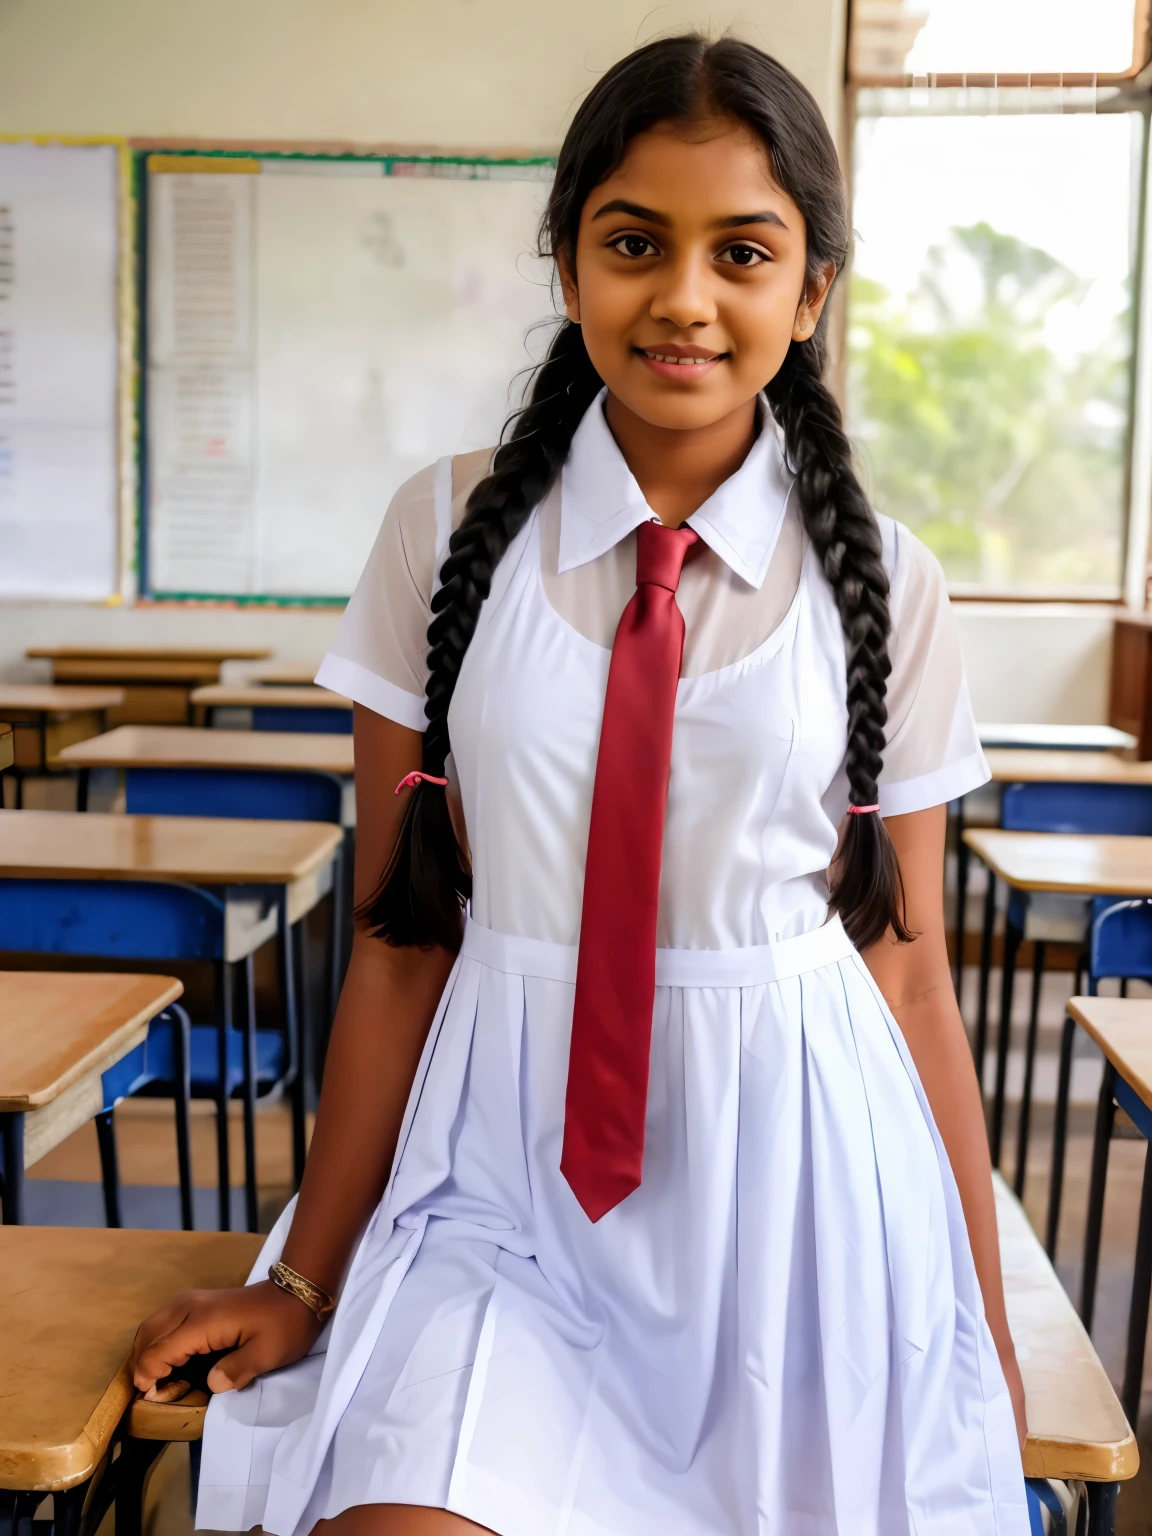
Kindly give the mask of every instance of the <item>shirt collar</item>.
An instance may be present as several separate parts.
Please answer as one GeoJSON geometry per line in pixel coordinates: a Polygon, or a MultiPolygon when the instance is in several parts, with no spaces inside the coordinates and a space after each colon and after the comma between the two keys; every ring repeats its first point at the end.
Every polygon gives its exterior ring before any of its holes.
{"type": "MultiPolygon", "coordinates": [[[[562,470],[558,574],[598,558],[653,515],[608,426],[602,407],[608,390],[602,389],[579,423],[562,470]]],[[[766,402],[761,395],[762,428],[741,466],[686,520],[713,552],[753,588],[761,587],[782,526],[793,479],[786,467],[778,427],[766,402]]]]}

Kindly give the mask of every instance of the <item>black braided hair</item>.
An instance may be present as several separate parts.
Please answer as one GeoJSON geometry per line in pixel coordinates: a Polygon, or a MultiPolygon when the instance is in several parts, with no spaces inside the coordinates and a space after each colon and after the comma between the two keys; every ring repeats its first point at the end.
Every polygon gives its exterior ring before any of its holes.
{"type": "MultiPolygon", "coordinates": [[[[620,164],[632,139],[660,123],[730,116],[757,133],[770,155],[774,176],[805,216],[809,276],[846,264],[850,242],[844,190],[834,144],[813,98],[788,70],[751,44],[693,33],[651,42],[616,63],[587,94],[565,137],[539,235],[540,255],[566,254],[574,270],[580,214],[590,192],[620,164]]],[[[783,366],[766,390],[783,435],[804,521],[835,597],[845,634],[848,712],[847,774],[852,805],[875,804],[885,738],[889,590],[876,520],[852,470],[851,452],[835,401],[822,383],[825,317],[809,341],[791,344],[783,366]]],[[[422,771],[441,777],[450,746],[446,721],[451,697],[496,565],[557,476],[580,420],[601,387],[577,326],[562,320],[533,382],[527,404],[506,422],[490,473],[471,492],[461,526],[452,534],[430,629],[422,771]]],[[[357,914],[371,932],[393,944],[458,946],[471,883],[441,788],[420,783],[414,789],[380,885],[357,914]]],[[[886,829],[877,814],[851,815],[831,872],[830,898],[854,943],[862,948],[889,931],[906,940],[899,869],[886,829]]]]}
{"type": "MultiPolygon", "coordinates": [[[[535,376],[527,405],[512,418],[512,432],[496,451],[490,472],[469,495],[465,518],[451,536],[439,588],[432,599],[425,711],[428,721],[422,745],[422,772],[442,778],[450,749],[447,716],[454,688],[497,564],[535,506],[542,500],[564,461],[579,422],[602,385],[588,356],[579,325],[562,321],[535,376]]],[[[471,892],[471,880],[450,819],[446,795],[440,787],[419,782],[412,790],[393,852],[380,884],[361,914],[374,934],[397,946],[438,944],[453,950],[459,947],[463,906],[471,892]]]]}

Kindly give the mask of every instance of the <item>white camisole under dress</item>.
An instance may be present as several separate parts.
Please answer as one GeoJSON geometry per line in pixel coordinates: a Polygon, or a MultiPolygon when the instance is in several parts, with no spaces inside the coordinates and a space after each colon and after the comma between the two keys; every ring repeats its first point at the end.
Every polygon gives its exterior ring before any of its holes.
{"type": "MultiPolygon", "coordinates": [[[[600,398],[582,420],[560,478],[500,562],[451,704],[452,789],[470,844],[475,885],[462,948],[443,993],[411,1093],[389,1185],[351,1260],[335,1314],[306,1358],[210,1403],[196,1525],[306,1536],[317,1521],[366,1502],[444,1507],[503,1536],[1027,1536],[1029,1526],[1011,1402],[986,1322],[957,1188],[912,1061],[883,996],[827,905],[826,870],[847,803],[844,641],[831,591],[798,522],[777,430],[767,419],[743,465],[689,521],[707,546],[681,583],[688,637],[677,701],[664,849],[650,1086],[642,1186],[592,1225],[559,1171],[584,855],[612,629],[634,580],[634,528],[651,514],[608,429],[600,398]]],[[[893,609],[890,741],[880,793],[886,815],[940,805],[986,780],[939,567],[907,530],[881,518],[893,609]]],[[[423,636],[435,566],[480,465],[445,460],[398,491],[319,680],[402,724],[421,728],[423,636]]],[[[252,1277],[280,1255],[292,1205],[271,1234],[252,1277]]]]}

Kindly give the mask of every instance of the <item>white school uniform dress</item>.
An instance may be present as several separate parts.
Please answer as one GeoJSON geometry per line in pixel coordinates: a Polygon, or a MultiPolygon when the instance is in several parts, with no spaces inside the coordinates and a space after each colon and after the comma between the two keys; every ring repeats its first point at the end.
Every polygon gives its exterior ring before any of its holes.
{"type": "MultiPolygon", "coordinates": [[[[560,478],[500,561],[451,703],[452,787],[470,842],[475,884],[461,951],[449,978],[412,1089],[390,1183],[351,1260],[336,1312],[309,1357],[209,1406],[197,1525],[299,1536],[348,1507],[377,1501],[443,1507],[506,1536],[1020,1536],[1030,1529],[1011,1404],[987,1324],[955,1182],[909,1053],[875,982],[827,907],[826,871],[847,804],[844,640],[834,600],[794,505],[778,432],[769,417],[740,467],[688,521],[708,548],[687,564],[678,595],[688,632],[676,710],[663,858],[650,1084],[642,1186],[593,1225],[559,1171],[585,848],[612,633],[635,584],[635,528],[651,514],[609,431],[599,398],[582,419],[560,478]]],[[[408,727],[423,727],[425,630],[438,560],[487,453],[422,471],[398,491],[317,681],[408,727]]],[[[987,780],[939,565],[903,527],[881,518],[893,616],[889,736],[879,800],[888,816],[940,805],[987,780]]],[[[252,1273],[259,1279],[282,1249],[290,1206],[252,1273]]]]}

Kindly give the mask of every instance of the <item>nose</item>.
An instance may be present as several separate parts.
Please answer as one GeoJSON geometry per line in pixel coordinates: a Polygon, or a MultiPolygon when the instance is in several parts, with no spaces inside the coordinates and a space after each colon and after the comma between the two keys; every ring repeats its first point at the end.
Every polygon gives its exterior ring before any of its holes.
{"type": "Polygon", "coordinates": [[[686,254],[681,260],[661,266],[658,272],[657,287],[651,302],[650,313],[653,320],[668,322],[680,329],[713,323],[718,315],[712,294],[706,264],[686,254]]]}

